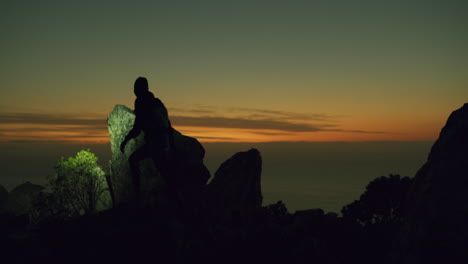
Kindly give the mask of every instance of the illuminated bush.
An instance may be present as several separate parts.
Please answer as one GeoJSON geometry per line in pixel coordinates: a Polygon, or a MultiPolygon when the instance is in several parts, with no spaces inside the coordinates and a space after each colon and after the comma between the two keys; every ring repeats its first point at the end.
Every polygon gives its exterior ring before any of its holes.
{"type": "Polygon", "coordinates": [[[104,209],[110,207],[111,200],[105,175],[105,173],[97,163],[98,159],[94,154],[88,151],[83,150],[77,153],[75,157],[70,157],[67,159],[61,158],[55,167],[55,174],[49,178],[49,184],[53,193],[54,199],[59,206],[67,210],[72,215],[90,214],[95,212],[99,209],[104,209]]]}

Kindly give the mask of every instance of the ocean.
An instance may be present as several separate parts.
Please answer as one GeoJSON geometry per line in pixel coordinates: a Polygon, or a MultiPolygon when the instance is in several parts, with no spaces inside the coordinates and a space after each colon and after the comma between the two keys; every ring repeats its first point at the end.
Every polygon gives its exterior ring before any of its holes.
{"type": "MultiPolygon", "coordinates": [[[[425,141],[415,142],[293,142],[251,143],[202,143],[206,150],[205,163],[212,175],[222,163],[237,152],[256,148],[260,151],[263,163],[261,181],[264,206],[280,200],[284,202],[290,212],[307,209],[321,208],[328,212],[339,212],[343,206],[357,199],[365,190],[366,185],[375,178],[392,174],[397,174],[413,177],[426,160],[433,142],[425,141]]],[[[22,183],[28,181],[38,184],[45,184],[47,175],[52,175],[54,166],[61,156],[68,157],[83,149],[89,149],[100,158],[99,164],[106,166],[111,156],[110,146],[106,144],[72,144],[68,145],[55,143],[33,142],[0,143],[0,165],[1,169],[0,178],[0,183],[9,190],[22,183]]]]}

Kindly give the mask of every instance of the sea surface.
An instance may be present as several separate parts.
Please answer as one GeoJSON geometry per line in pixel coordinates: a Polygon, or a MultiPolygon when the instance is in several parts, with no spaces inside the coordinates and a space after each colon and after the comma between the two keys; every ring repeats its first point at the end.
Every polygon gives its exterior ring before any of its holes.
{"type": "MultiPolygon", "coordinates": [[[[256,148],[261,152],[263,163],[261,181],[264,200],[264,206],[280,200],[285,203],[290,212],[307,209],[318,208],[339,213],[343,206],[359,198],[368,183],[377,177],[392,174],[397,174],[413,177],[426,160],[433,142],[425,141],[416,142],[299,142],[295,143],[287,142],[263,143],[203,143],[206,150],[205,163],[213,176],[220,164],[239,151],[246,151],[252,148],[256,148]]],[[[95,145],[83,144],[73,144],[69,145],[53,143],[35,142],[0,143],[0,183],[9,190],[22,183],[28,181],[38,184],[45,184],[47,176],[52,174],[54,166],[61,156],[68,157],[83,149],[89,149],[97,155],[100,159],[99,163],[103,166],[107,166],[111,153],[109,144],[99,144],[95,145]]]]}

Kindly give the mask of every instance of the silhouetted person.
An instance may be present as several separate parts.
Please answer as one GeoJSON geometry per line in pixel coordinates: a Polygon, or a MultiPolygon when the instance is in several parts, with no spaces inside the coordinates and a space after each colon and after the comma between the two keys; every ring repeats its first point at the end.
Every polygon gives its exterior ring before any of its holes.
{"type": "Polygon", "coordinates": [[[121,144],[120,149],[123,153],[128,140],[137,137],[143,130],[145,139],[145,144],[131,154],[129,158],[129,162],[132,173],[132,181],[136,197],[136,204],[140,205],[140,173],[138,163],[142,160],[148,158],[152,158],[155,165],[164,179],[171,192],[175,191],[168,172],[171,163],[171,151],[173,147],[173,140],[171,124],[169,119],[167,110],[164,105],[159,99],[154,97],[153,93],[149,92],[147,79],[143,77],[136,78],[134,86],[134,92],[137,98],[135,101],[135,108],[134,112],[136,117],[133,127],[121,144]]]}

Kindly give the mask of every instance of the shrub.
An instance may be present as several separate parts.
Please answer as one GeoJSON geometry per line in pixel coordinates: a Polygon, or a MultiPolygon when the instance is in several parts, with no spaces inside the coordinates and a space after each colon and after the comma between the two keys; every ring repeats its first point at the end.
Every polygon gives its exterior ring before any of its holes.
{"type": "Polygon", "coordinates": [[[106,181],[105,173],[97,163],[98,159],[95,155],[88,150],[83,150],[77,153],[75,157],[70,157],[66,160],[62,157],[55,167],[55,174],[49,178],[49,187],[51,188],[54,202],[61,208],[67,210],[69,215],[74,215],[91,214],[104,207],[109,207],[110,203],[110,196],[108,190],[108,185],[106,181]]]}

